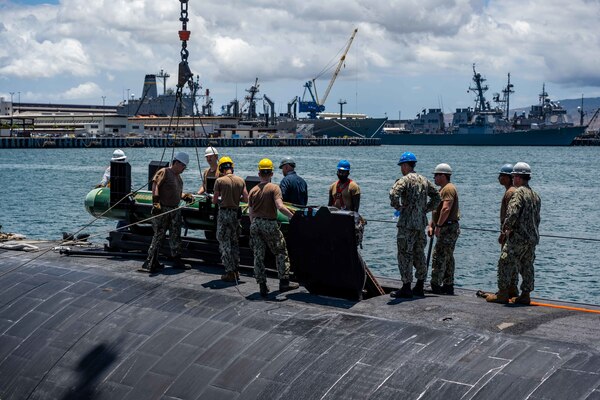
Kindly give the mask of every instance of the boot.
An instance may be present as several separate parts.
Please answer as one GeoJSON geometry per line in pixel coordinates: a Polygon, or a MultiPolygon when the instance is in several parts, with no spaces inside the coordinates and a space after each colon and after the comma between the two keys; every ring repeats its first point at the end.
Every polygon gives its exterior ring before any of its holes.
{"type": "Polygon", "coordinates": [[[513,299],[512,298],[512,303],[517,304],[526,305],[530,305],[531,301],[530,297],[530,293],[526,291],[523,291],[519,296],[513,299]]]}
{"type": "Polygon", "coordinates": [[[235,282],[239,279],[239,275],[235,272],[234,271],[230,271],[228,272],[227,272],[223,275],[221,275],[221,280],[227,282],[235,282]]]}
{"type": "Polygon", "coordinates": [[[280,279],[279,287],[279,291],[281,292],[285,292],[293,290],[299,288],[299,284],[292,282],[289,281],[289,279],[280,279]]]}
{"type": "Polygon", "coordinates": [[[417,281],[415,285],[412,290],[413,295],[419,297],[424,297],[424,280],[417,280],[417,281]]]}
{"type": "Polygon", "coordinates": [[[519,296],[519,292],[517,286],[515,285],[510,285],[508,289],[508,295],[511,299],[519,296]]]}
{"type": "Polygon", "coordinates": [[[187,264],[184,263],[180,256],[177,256],[173,258],[172,268],[179,269],[187,270],[191,269],[191,266],[187,264]]]}
{"type": "Polygon", "coordinates": [[[394,298],[411,298],[413,297],[413,293],[411,289],[411,284],[409,283],[404,283],[401,289],[390,293],[390,296],[394,298]]]}
{"type": "Polygon", "coordinates": [[[432,293],[437,294],[444,294],[444,292],[442,290],[442,286],[438,285],[434,283],[431,283],[431,289],[432,293]]]}
{"type": "Polygon", "coordinates": [[[269,291],[269,289],[266,283],[266,282],[259,284],[260,296],[264,298],[268,297],[269,291]]]}
{"type": "Polygon", "coordinates": [[[486,301],[489,302],[504,304],[508,304],[509,300],[508,289],[503,289],[494,294],[491,294],[486,297],[486,301]]]}
{"type": "Polygon", "coordinates": [[[454,295],[454,285],[448,285],[444,284],[441,288],[442,293],[446,295],[454,295]]]}
{"type": "Polygon", "coordinates": [[[145,261],[139,270],[141,272],[151,272],[151,266],[149,260],[145,260],[145,261]]]}
{"type": "Polygon", "coordinates": [[[160,270],[164,269],[164,265],[159,263],[156,259],[155,259],[153,263],[151,265],[149,260],[146,260],[142,266],[138,271],[141,272],[155,273],[160,271],[160,270]]]}

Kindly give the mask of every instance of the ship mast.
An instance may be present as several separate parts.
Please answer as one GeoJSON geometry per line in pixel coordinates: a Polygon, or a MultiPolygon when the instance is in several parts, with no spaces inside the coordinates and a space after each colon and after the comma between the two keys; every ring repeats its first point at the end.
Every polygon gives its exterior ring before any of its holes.
{"type": "Polygon", "coordinates": [[[163,81],[163,95],[166,95],[166,81],[170,76],[170,74],[169,74],[162,69],[161,69],[159,74],[157,74],[157,78],[161,78],[163,81]]]}
{"type": "Polygon", "coordinates": [[[476,72],[475,68],[475,64],[473,64],[473,82],[475,83],[475,87],[469,87],[469,91],[475,92],[476,96],[475,111],[485,111],[490,109],[489,105],[486,101],[484,96],[484,92],[488,90],[488,86],[482,84],[487,80],[481,76],[481,74],[476,72]]]}
{"type": "Polygon", "coordinates": [[[511,89],[515,86],[510,82],[510,73],[508,73],[508,79],[507,86],[502,90],[503,96],[505,100],[506,114],[506,120],[509,120],[510,103],[509,101],[511,92],[512,94],[515,91],[511,89]]]}
{"type": "Polygon", "coordinates": [[[545,90],[545,81],[543,84],[542,93],[539,94],[539,101],[541,106],[543,106],[545,104],[545,100],[548,98],[548,94],[545,90]]]}

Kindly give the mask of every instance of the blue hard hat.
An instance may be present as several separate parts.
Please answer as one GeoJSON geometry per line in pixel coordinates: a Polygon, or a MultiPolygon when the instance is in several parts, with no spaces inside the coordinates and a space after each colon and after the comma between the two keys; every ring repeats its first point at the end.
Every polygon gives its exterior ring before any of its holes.
{"type": "Polygon", "coordinates": [[[400,157],[398,164],[399,165],[403,164],[401,163],[412,162],[417,162],[417,159],[415,155],[411,152],[404,152],[400,157]]]}
{"type": "Polygon", "coordinates": [[[513,165],[509,163],[507,163],[503,165],[502,166],[500,169],[499,174],[507,175],[511,175],[511,174],[513,170],[513,165]]]}
{"type": "Polygon", "coordinates": [[[350,170],[350,165],[349,161],[348,161],[344,159],[340,160],[337,166],[338,171],[339,170],[343,170],[348,171],[350,170]]]}

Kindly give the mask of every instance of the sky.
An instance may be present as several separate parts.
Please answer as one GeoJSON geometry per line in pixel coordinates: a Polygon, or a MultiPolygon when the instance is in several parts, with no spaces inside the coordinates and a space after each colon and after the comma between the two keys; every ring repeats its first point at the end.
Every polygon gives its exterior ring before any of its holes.
{"type": "MultiPolygon", "coordinates": [[[[487,100],[505,87],[508,72],[515,91],[511,98],[511,108],[536,104],[543,83],[553,99],[569,99],[600,96],[600,32],[597,21],[600,14],[600,0],[360,0],[306,0],[299,2],[283,2],[279,0],[189,0],[189,64],[204,90],[210,89],[215,112],[235,98],[243,99],[246,90],[258,77],[260,95],[266,95],[275,102],[276,112],[285,112],[287,102],[304,93],[303,85],[325,71],[316,81],[317,92],[321,98],[353,29],[359,28],[325,105],[328,112],[339,112],[338,100],[345,100],[344,112],[367,114],[372,117],[411,118],[424,108],[441,108],[446,112],[473,105],[474,95],[467,92],[472,83],[473,65],[488,81],[487,100]]],[[[140,97],[145,74],[165,71],[171,74],[166,87],[175,87],[181,46],[177,33],[180,28],[180,0],[0,0],[0,97],[26,102],[115,105],[130,95],[140,97]]]]}

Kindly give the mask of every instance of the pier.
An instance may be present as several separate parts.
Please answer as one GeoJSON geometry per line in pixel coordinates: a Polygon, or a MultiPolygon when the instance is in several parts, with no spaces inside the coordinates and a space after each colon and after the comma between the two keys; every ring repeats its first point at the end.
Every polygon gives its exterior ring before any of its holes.
{"type": "Polygon", "coordinates": [[[579,136],[581,137],[576,137],[573,141],[572,145],[575,146],[600,146],[600,137],[598,136],[579,136]]]}
{"type": "Polygon", "coordinates": [[[380,146],[382,141],[378,138],[362,138],[358,137],[346,138],[339,137],[333,138],[208,138],[169,138],[137,137],[83,138],[71,137],[51,138],[29,137],[1,137],[0,142],[0,149],[13,148],[116,148],[139,147],[205,147],[209,145],[217,147],[247,147],[254,146],[258,147],[299,146],[380,146]]]}

